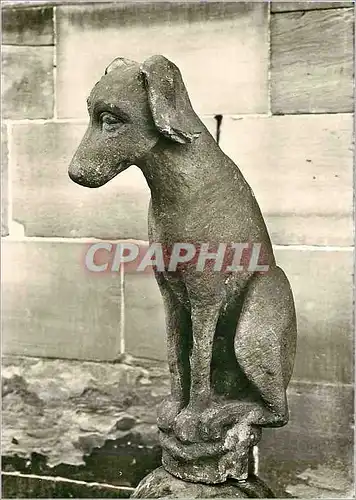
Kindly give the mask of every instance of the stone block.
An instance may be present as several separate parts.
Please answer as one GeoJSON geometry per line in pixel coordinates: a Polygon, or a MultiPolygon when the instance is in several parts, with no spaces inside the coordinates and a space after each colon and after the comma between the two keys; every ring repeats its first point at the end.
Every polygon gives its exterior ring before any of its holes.
{"type": "MultiPolygon", "coordinates": [[[[87,189],[72,182],[67,173],[70,161],[86,129],[84,120],[82,124],[64,123],[30,124],[13,125],[11,165],[12,169],[13,219],[24,225],[26,236],[94,237],[108,239],[130,238],[147,240],[147,215],[149,199],[149,190],[141,171],[136,167],[131,167],[100,189],[87,189]]],[[[212,118],[203,121],[213,134],[215,133],[216,121],[212,118]]]]}
{"type": "Polygon", "coordinates": [[[125,350],[134,356],[165,361],[167,358],[165,328],[165,318],[162,298],[156,281],[152,273],[135,272],[125,273],[125,350]]]}
{"type": "Polygon", "coordinates": [[[331,114],[327,115],[308,115],[261,118],[243,118],[237,119],[224,117],[222,124],[220,147],[239,167],[254,191],[264,216],[274,244],[336,245],[341,246],[353,244],[352,191],[353,162],[352,157],[352,116],[345,114],[331,114]]]}
{"type": "Polygon", "coordinates": [[[272,113],[276,114],[352,112],[354,107],[353,88],[353,77],[354,45],[353,41],[354,9],[339,9],[319,10],[273,14],[271,21],[271,94],[272,113]]]}
{"type": "Polygon", "coordinates": [[[53,30],[53,8],[46,6],[30,8],[4,8],[2,11],[2,45],[21,45],[34,46],[53,45],[54,41],[53,30]]]}
{"type": "Polygon", "coordinates": [[[60,6],[57,11],[58,57],[58,112],[60,117],[83,117],[86,113],[85,99],[93,85],[102,75],[106,67],[115,57],[122,56],[142,62],[150,56],[161,53],[178,65],[181,71],[195,109],[200,114],[251,113],[262,113],[267,111],[267,82],[268,62],[267,5],[262,2],[254,3],[229,2],[163,3],[147,3],[137,3],[73,6],[60,6]]]}
{"type": "Polygon", "coordinates": [[[290,281],[295,300],[297,315],[298,335],[296,360],[293,375],[294,380],[335,383],[351,383],[353,368],[353,350],[352,346],[353,330],[353,287],[352,283],[353,263],[353,251],[349,250],[341,251],[329,249],[302,250],[285,248],[276,250],[276,261],[284,270],[290,281]]]}
{"type": "Polygon", "coordinates": [[[122,298],[120,278],[117,273],[91,273],[85,266],[85,253],[89,244],[81,243],[26,241],[3,241],[2,248],[2,345],[4,353],[20,355],[75,359],[113,360],[120,355],[121,302],[122,298]]]}
{"type": "Polygon", "coordinates": [[[97,190],[86,189],[71,181],[67,173],[70,161],[86,129],[86,124],[53,123],[44,125],[38,124],[15,125],[13,129],[12,167],[13,171],[13,218],[25,226],[25,234],[29,236],[96,237],[108,238],[129,237],[147,239],[147,213],[149,198],[149,190],[142,174],[136,167],[132,167],[111,182],[97,190]]]}
{"type": "Polygon", "coordinates": [[[37,47],[11,46],[7,45],[2,47],[2,117],[12,119],[22,119],[49,118],[53,116],[53,99],[54,95],[53,82],[53,47],[37,47]]]}

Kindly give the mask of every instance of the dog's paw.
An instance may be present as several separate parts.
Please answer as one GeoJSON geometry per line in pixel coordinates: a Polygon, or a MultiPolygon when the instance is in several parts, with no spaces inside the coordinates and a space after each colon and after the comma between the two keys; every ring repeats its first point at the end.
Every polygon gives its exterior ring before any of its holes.
{"type": "Polygon", "coordinates": [[[233,402],[220,406],[216,405],[212,405],[204,410],[201,415],[200,433],[204,441],[215,441],[221,439],[228,429],[241,420],[246,419],[251,412],[250,404],[243,402],[233,402]]]}
{"type": "Polygon", "coordinates": [[[223,415],[219,408],[209,408],[202,412],[200,419],[200,433],[203,441],[214,441],[219,440],[222,436],[224,428],[225,419],[225,415],[223,415]]]}
{"type": "Polygon", "coordinates": [[[175,419],[184,406],[181,402],[174,399],[170,396],[164,400],[160,403],[157,409],[157,423],[158,427],[161,431],[166,432],[170,431],[173,427],[175,419]]]}
{"type": "Polygon", "coordinates": [[[175,436],[183,443],[194,443],[200,441],[199,431],[200,417],[200,412],[192,411],[187,407],[176,417],[173,428],[175,436]]]}

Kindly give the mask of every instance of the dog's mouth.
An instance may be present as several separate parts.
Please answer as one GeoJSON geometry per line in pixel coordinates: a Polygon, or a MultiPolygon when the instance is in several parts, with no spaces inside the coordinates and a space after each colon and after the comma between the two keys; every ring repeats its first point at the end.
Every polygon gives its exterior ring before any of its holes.
{"type": "Polygon", "coordinates": [[[103,186],[115,177],[120,173],[131,165],[131,162],[124,161],[119,163],[116,167],[104,172],[96,170],[87,170],[83,173],[83,169],[78,168],[77,169],[75,165],[71,164],[68,171],[68,174],[71,180],[77,184],[89,188],[97,188],[103,186]]]}

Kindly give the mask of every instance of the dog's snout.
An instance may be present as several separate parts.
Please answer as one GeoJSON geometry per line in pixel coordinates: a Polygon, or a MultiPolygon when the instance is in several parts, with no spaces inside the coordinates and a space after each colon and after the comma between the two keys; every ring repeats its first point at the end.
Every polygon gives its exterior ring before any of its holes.
{"type": "Polygon", "coordinates": [[[72,162],[70,165],[68,170],[68,174],[71,180],[76,183],[80,184],[83,176],[82,175],[79,168],[72,162]]]}
{"type": "Polygon", "coordinates": [[[77,184],[84,187],[97,187],[101,184],[97,182],[89,177],[87,177],[78,169],[74,169],[70,168],[68,171],[68,174],[71,180],[77,184]]]}
{"type": "Polygon", "coordinates": [[[95,182],[91,179],[90,172],[86,172],[74,158],[71,163],[68,170],[68,174],[70,179],[77,184],[78,184],[85,187],[97,187],[95,182]]]}
{"type": "Polygon", "coordinates": [[[77,184],[84,187],[91,188],[96,188],[100,187],[110,180],[115,174],[115,172],[105,172],[104,176],[103,173],[97,168],[96,164],[89,162],[84,163],[80,162],[80,163],[74,158],[71,163],[68,170],[68,174],[70,179],[77,184]]]}
{"type": "Polygon", "coordinates": [[[68,174],[70,178],[73,182],[77,182],[78,177],[77,173],[75,173],[71,168],[68,170],[68,174]]]}

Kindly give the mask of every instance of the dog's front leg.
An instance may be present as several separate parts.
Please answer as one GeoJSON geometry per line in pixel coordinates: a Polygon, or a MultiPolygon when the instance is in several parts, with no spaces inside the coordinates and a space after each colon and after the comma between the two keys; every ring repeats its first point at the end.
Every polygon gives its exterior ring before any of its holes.
{"type": "Polygon", "coordinates": [[[171,395],[160,403],[157,412],[157,422],[158,426],[161,430],[166,432],[172,429],[175,418],[182,409],[187,404],[189,397],[189,355],[191,332],[191,325],[188,312],[171,289],[170,285],[159,274],[156,278],[160,289],[164,304],[166,321],[166,333],[168,357],[168,362],[170,374],[171,388],[171,395]]]}
{"type": "Polygon", "coordinates": [[[194,442],[199,441],[198,430],[202,411],[208,407],[210,403],[211,394],[210,377],[211,365],[213,342],[221,305],[218,300],[217,303],[208,305],[204,303],[192,304],[191,314],[193,337],[193,343],[192,354],[190,359],[191,377],[190,397],[188,406],[178,415],[175,421],[174,431],[177,438],[184,442],[194,442]]]}

